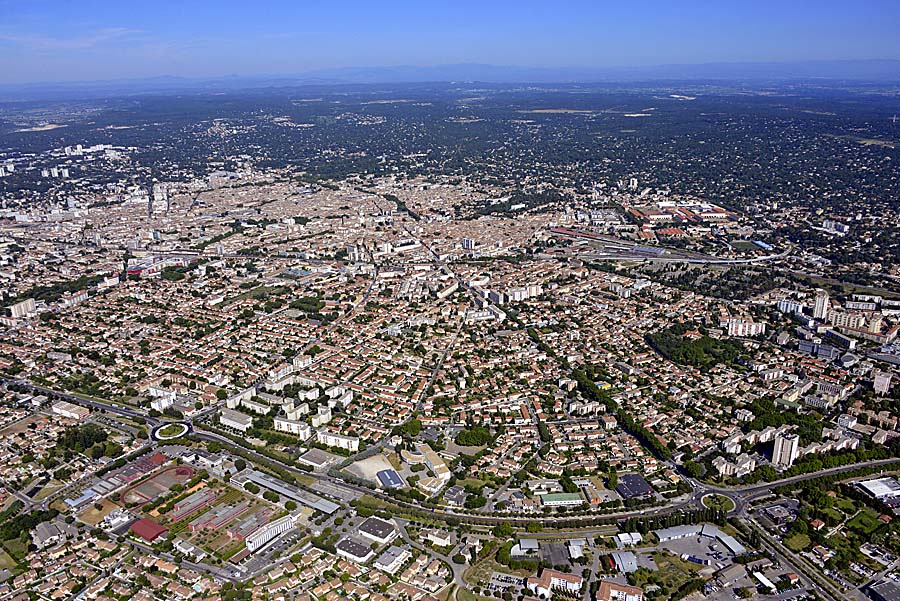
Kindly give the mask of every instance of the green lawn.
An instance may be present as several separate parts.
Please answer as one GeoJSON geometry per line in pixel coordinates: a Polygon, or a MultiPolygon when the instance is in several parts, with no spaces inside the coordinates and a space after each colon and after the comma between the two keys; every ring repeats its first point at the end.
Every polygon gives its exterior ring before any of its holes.
{"type": "Polygon", "coordinates": [[[4,549],[0,549],[0,569],[9,569],[11,570],[16,567],[17,563],[4,549]]]}
{"type": "Polygon", "coordinates": [[[467,589],[458,589],[456,592],[456,597],[457,601],[491,601],[495,599],[492,597],[486,597],[481,595],[477,595],[471,591],[467,589]]]}
{"type": "Polygon", "coordinates": [[[657,572],[642,569],[630,576],[636,586],[645,587],[649,584],[659,585],[665,594],[671,593],[690,580],[696,577],[700,566],[684,561],[668,552],[657,552],[653,554],[654,562],[658,568],[657,572]]]}
{"type": "Polygon", "coordinates": [[[735,506],[732,500],[722,495],[713,494],[703,497],[702,501],[704,506],[710,508],[720,510],[727,512],[733,510],[735,506]]]}
{"type": "Polygon", "coordinates": [[[838,496],[835,500],[834,505],[837,509],[841,511],[847,515],[853,515],[857,510],[855,503],[851,500],[844,497],[838,496]]]}
{"type": "Polygon", "coordinates": [[[170,424],[159,430],[159,435],[165,437],[176,435],[180,433],[184,430],[184,426],[180,424],[170,424]]]}
{"type": "Polygon", "coordinates": [[[785,539],[784,543],[786,547],[795,552],[799,552],[808,548],[811,542],[809,536],[804,534],[793,534],[793,535],[785,539]]]}
{"type": "Polygon", "coordinates": [[[875,512],[868,509],[860,512],[847,523],[847,528],[865,535],[869,535],[876,531],[879,527],[883,525],[877,518],[875,512]]]}
{"type": "MultiPolygon", "coordinates": [[[[830,508],[821,510],[823,514],[829,516],[836,523],[841,522],[846,516],[839,511],[833,508],[830,508]]],[[[848,515],[852,515],[852,512],[848,514],[848,515]]]]}
{"type": "Polygon", "coordinates": [[[3,541],[3,545],[8,553],[14,558],[19,558],[24,559],[28,553],[28,544],[23,542],[19,539],[12,539],[10,540],[3,541]]]}
{"type": "Polygon", "coordinates": [[[739,250],[760,250],[756,245],[749,241],[743,240],[734,240],[730,242],[732,246],[739,250]]]}

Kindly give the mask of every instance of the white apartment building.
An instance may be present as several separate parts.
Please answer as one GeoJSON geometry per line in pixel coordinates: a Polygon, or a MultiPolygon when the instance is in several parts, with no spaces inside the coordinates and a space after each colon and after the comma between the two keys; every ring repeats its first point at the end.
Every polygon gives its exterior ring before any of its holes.
{"type": "Polygon", "coordinates": [[[301,421],[293,420],[281,417],[276,417],[274,420],[274,429],[277,431],[289,433],[305,440],[311,436],[312,432],[311,426],[305,422],[301,421]]]}

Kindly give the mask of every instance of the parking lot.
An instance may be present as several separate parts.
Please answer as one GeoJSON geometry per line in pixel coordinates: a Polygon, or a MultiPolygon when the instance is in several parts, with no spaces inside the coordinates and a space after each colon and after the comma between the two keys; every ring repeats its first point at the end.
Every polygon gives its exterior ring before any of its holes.
{"type": "Polygon", "coordinates": [[[504,591],[508,589],[513,589],[514,591],[522,587],[524,583],[524,579],[516,576],[499,572],[493,572],[489,584],[486,586],[492,591],[504,591]]]}

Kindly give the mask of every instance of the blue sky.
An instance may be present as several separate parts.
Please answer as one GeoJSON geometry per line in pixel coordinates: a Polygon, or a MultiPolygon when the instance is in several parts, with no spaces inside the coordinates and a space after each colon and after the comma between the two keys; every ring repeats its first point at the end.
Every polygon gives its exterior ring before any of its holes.
{"type": "Polygon", "coordinates": [[[0,0],[0,83],[133,78],[165,75],[194,76],[297,74],[324,68],[469,63],[546,67],[608,67],[689,63],[861,59],[900,59],[900,0],[703,0],[575,1],[435,0],[405,1],[227,0],[0,0]]]}

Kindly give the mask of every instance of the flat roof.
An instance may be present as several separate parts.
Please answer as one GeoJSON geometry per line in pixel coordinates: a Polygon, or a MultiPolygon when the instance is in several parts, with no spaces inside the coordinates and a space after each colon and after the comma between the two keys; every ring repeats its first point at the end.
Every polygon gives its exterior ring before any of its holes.
{"type": "Polygon", "coordinates": [[[320,468],[341,458],[337,456],[320,449],[312,448],[297,459],[314,467],[320,468]]]}
{"type": "Polygon", "coordinates": [[[87,488],[81,495],[75,498],[67,498],[64,502],[71,507],[76,508],[90,500],[94,498],[98,494],[91,488],[87,488]]]}
{"type": "Polygon", "coordinates": [[[386,488],[399,488],[403,486],[403,482],[399,474],[395,470],[391,469],[389,470],[384,470],[377,472],[377,476],[382,485],[386,488]]]}
{"type": "Polygon", "coordinates": [[[636,498],[652,495],[654,491],[647,481],[641,476],[637,474],[624,474],[619,477],[619,481],[616,490],[621,496],[627,499],[636,498]]]}
{"type": "Polygon", "coordinates": [[[370,535],[379,539],[385,539],[395,531],[394,525],[390,522],[374,516],[372,516],[363,521],[359,527],[359,531],[370,535]]]}
{"type": "Polygon", "coordinates": [[[221,417],[244,425],[252,425],[252,416],[227,408],[221,408],[221,417]]]}
{"type": "Polygon", "coordinates": [[[575,502],[576,501],[580,502],[584,501],[584,497],[579,493],[549,493],[541,496],[541,500],[542,504],[575,502]]]}
{"type": "Polygon", "coordinates": [[[376,564],[383,566],[388,566],[399,558],[403,556],[406,550],[398,546],[392,545],[379,556],[376,560],[376,564]]]}
{"type": "Polygon", "coordinates": [[[861,482],[860,481],[859,486],[866,490],[872,497],[880,498],[900,495],[900,483],[894,477],[885,477],[861,482]]]}
{"type": "Polygon", "coordinates": [[[255,470],[251,470],[247,476],[247,479],[259,485],[290,498],[312,508],[327,514],[331,514],[338,510],[340,506],[332,502],[311,493],[301,490],[296,487],[271,476],[255,470]]]}
{"type": "Polygon", "coordinates": [[[138,536],[149,542],[151,542],[164,533],[169,530],[152,520],[147,518],[143,518],[133,523],[130,527],[131,531],[138,536]]]}
{"type": "Polygon", "coordinates": [[[884,580],[871,586],[870,591],[877,600],[882,601],[900,601],[900,585],[890,580],[884,580]]]}
{"type": "Polygon", "coordinates": [[[637,571],[638,566],[635,554],[629,551],[624,552],[618,551],[611,554],[617,568],[624,573],[631,573],[637,571]]]}
{"type": "Polygon", "coordinates": [[[335,548],[348,554],[355,558],[362,560],[372,553],[372,549],[368,545],[354,539],[348,537],[340,540],[336,545],[335,548]]]}

